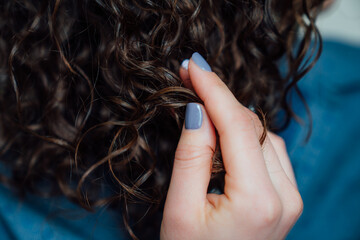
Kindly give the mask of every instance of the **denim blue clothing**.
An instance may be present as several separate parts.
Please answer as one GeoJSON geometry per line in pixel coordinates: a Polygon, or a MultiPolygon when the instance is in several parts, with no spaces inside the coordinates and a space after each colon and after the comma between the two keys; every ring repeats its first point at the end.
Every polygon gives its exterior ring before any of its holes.
{"type": "MultiPolygon", "coordinates": [[[[290,157],[292,161],[298,184],[304,203],[304,212],[287,239],[291,240],[318,239],[336,240],[355,239],[360,239],[360,120],[360,48],[348,46],[333,42],[324,42],[323,54],[316,66],[299,84],[311,110],[313,119],[313,128],[311,137],[308,142],[304,143],[307,129],[294,121],[281,134],[286,141],[290,157]]],[[[94,214],[86,213],[63,198],[55,198],[48,200],[34,197],[30,197],[21,202],[4,187],[0,187],[0,238],[4,240],[17,239],[21,240],[35,239],[66,239],[70,240],[85,239],[126,239],[120,227],[121,214],[105,210],[101,210],[94,214]],[[61,209],[74,209],[65,214],[61,209]],[[58,212],[60,215],[53,214],[58,212]]],[[[292,104],[299,116],[306,120],[305,109],[298,98],[293,98],[292,104]]]]}
{"type": "MultiPolygon", "coordinates": [[[[313,125],[311,137],[307,143],[303,142],[307,133],[307,128],[293,121],[287,129],[281,133],[287,144],[288,151],[293,165],[299,189],[304,201],[304,212],[288,236],[287,240],[320,239],[335,240],[360,239],[360,47],[356,47],[333,42],[325,42],[322,55],[318,62],[306,77],[300,81],[299,85],[311,111],[313,125]]],[[[292,104],[298,115],[307,120],[305,109],[298,98],[293,97],[292,104]]]]}
{"type": "Polygon", "coordinates": [[[89,213],[71,203],[64,198],[57,198],[43,199],[38,197],[30,196],[23,201],[20,200],[7,189],[0,185],[0,240],[7,240],[77,240],[90,239],[94,240],[115,239],[121,240],[125,238],[121,228],[121,214],[117,214],[108,210],[102,209],[95,213],[89,213]]]}

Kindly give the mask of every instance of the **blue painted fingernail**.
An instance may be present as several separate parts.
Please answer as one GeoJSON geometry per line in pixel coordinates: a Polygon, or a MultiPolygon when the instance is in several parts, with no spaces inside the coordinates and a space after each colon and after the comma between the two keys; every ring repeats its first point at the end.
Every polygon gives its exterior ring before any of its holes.
{"type": "Polygon", "coordinates": [[[203,70],[210,72],[212,71],[210,66],[202,56],[197,52],[196,52],[194,53],[193,53],[191,58],[196,64],[197,65],[203,70]]]}
{"type": "Polygon", "coordinates": [[[188,70],[189,59],[187,59],[183,60],[183,62],[181,63],[181,67],[182,67],[187,70],[188,70]]]}
{"type": "Polygon", "coordinates": [[[188,129],[198,129],[201,127],[203,118],[202,111],[200,105],[196,103],[188,103],[186,107],[185,122],[185,128],[188,129]]]}

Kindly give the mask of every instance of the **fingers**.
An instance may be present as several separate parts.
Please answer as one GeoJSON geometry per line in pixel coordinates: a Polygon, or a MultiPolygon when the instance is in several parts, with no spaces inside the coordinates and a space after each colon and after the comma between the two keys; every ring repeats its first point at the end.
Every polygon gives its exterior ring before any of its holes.
{"type": "Polygon", "coordinates": [[[294,172],[288,155],[286,150],[286,146],[284,141],[282,138],[271,132],[268,132],[268,136],[270,140],[273,145],[282,167],[287,176],[294,186],[297,187],[297,185],[294,172]]]}
{"type": "Polygon", "coordinates": [[[225,194],[228,192],[239,192],[247,188],[251,191],[255,188],[259,191],[267,191],[273,189],[264,161],[262,150],[255,129],[254,122],[247,112],[245,107],[241,105],[227,87],[215,73],[211,71],[210,67],[198,53],[194,53],[189,61],[188,70],[192,85],[199,97],[203,100],[206,109],[219,134],[224,164],[226,171],[225,182],[225,194]]]}
{"type": "MultiPolygon", "coordinates": [[[[294,180],[291,166],[285,148],[276,136],[269,133],[262,147],[258,141],[263,131],[263,127],[258,117],[248,109],[241,105],[227,87],[215,73],[211,72],[211,68],[201,56],[195,53],[188,63],[188,72],[184,67],[180,71],[180,75],[183,80],[190,79],[193,89],[203,101],[209,117],[207,121],[214,124],[220,136],[220,144],[226,173],[224,195],[206,194],[206,191],[210,177],[211,159],[216,143],[214,129],[210,131],[210,142],[200,137],[195,139],[188,129],[183,130],[174,165],[174,169],[165,209],[172,210],[166,206],[172,206],[173,214],[163,214],[174,221],[163,221],[172,223],[177,226],[186,219],[197,216],[196,221],[192,221],[188,227],[193,231],[198,223],[210,223],[213,219],[216,223],[215,226],[219,226],[218,217],[223,220],[230,219],[231,223],[235,222],[242,223],[233,228],[242,233],[249,233],[251,227],[255,225],[254,232],[263,239],[270,239],[269,235],[276,236],[272,239],[282,239],[301,214],[303,205],[300,195],[295,185],[290,181],[294,180]],[[191,155],[187,150],[183,152],[181,146],[186,146],[185,142],[193,145],[197,143],[196,154],[202,149],[203,141],[211,147],[211,153],[205,150],[202,154],[191,155]],[[208,208],[199,207],[199,203],[210,203],[208,208]],[[243,229],[239,227],[247,223],[251,223],[243,229]],[[266,230],[262,236],[258,230],[262,229],[266,230]],[[177,218],[170,216],[181,216],[182,221],[177,218]],[[204,215],[203,211],[209,213],[204,215]],[[183,160],[181,156],[185,156],[183,160]]],[[[205,228],[210,231],[214,225],[210,225],[205,228]]],[[[230,236],[241,236],[238,233],[230,236]]],[[[183,149],[192,149],[188,146],[183,149]]],[[[189,82],[184,84],[189,86],[189,82]]]]}
{"type": "MultiPolygon", "coordinates": [[[[293,184],[297,186],[290,160],[286,151],[286,149],[284,141],[278,136],[270,132],[268,132],[268,136],[272,143],[273,143],[275,151],[280,161],[281,166],[285,173],[293,184]]],[[[185,86],[192,89],[192,85],[190,80],[190,76],[188,72],[188,70],[189,60],[187,59],[182,62],[182,66],[180,69],[180,76],[183,81],[185,86]]],[[[260,136],[261,135],[263,130],[262,125],[259,120],[257,116],[253,113],[249,111],[247,111],[251,113],[249,114],[252,118],[255,124],[255,128],[258,136],[260,136]]]]}
{"type": "MultiPolygon", "coordinates": [[[[278,136],[268,131],[263,147],[263,152],[267,169],[274,187],[280,199],[282,206],[280,224],[289,227],[281,229],[288,229],[294,224],[299,217],[302,211],[303,205],[301,197],[297,189],[296,183],[290,162],[286,150],[284,141],[278,136]]],[[[249,113],[256,123],[255,125],[259,136],[263,131],[263,127],[256,114],[252,113],[249,109],[249,113]]],[[[287,232],[279,232],[279,236],[285,236],[287,232]]]]}
{"type": "Polygon", "coordinates": [[[166,207],[168,211],[181,211],[183,215],[187,212],[199,211],[199,206],[204,205],[206,202],[207,190],[210,179],[212,158],[216,143],[215,130],[205,110],[200,104],[194,103],[188,103],[186,110],[185,122],[175,155],[173,170],[169,189],[166,202],[166,207]]]}
{"type": "MultiPolygon", "coordinates": [[[[282,172],[293,185],[297,187],[294,175],[290,161],[286,149],[285,143],[282,138],[271,132],[267,131],[265,142],[262,146],[266,165],[271,178],[273,178],[274,173],[282,172]]],[[[248,109],[246,110],[253,120],[255,124],[255,128],[259,139],[262,134],[264,133],[264,128],[261,122],[256,114],[248,109]]]]}

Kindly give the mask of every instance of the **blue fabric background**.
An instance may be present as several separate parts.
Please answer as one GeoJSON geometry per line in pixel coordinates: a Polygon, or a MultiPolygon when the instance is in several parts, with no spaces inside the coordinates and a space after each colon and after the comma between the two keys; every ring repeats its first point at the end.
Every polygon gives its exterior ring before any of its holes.
{"type": "MultiPolygon", "coordinates": [[[[286,141],[288,150],[294,169],[298,184],[304,203],[304,213],[288,236],[288,240],[313,239],[341,240],[350,239],[360,239],[360,94],[360,48],[333,42],[324,42],[324,48],[320,60],[306,77],[300,81],[299,86],[311,110],[313,121],[313,129],[309,140],[305,145],[304,140],[308,129],[293,121],[287,129],[281,134],[286,141]]],[[[298,115],[307,120],[305,110],[299,99],[294,97],[292,104],[298,115]]]]}
{"type": "Polygon", "coordinates": [[[62,240],[67,239],[71,240],[90,239],[96,240],[113,239],[125,239],[124,235],[121,228],[121,223],[122,215],[102,209],[95,213],[89,213],[71,203],[64,198],[57,198],[45,199],[29,196],[25,201],[21,201],[4,187],[0,185],[0,240],[48,240],[53,239],[62,240]]]}

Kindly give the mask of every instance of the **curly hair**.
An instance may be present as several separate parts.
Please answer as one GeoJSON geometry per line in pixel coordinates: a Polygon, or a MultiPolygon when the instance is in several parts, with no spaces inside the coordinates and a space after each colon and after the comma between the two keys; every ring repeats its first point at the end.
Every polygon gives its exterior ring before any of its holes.
{"type": "MultiPolygon", "coordinates": [[[[222,1],[206,0],[75,0],[18,0],[0,2],[0,160],[5,170],[0,176],[0,180],[23,196],[27,193],[34,193],[45,197],[62,195],[86,209],[93,210],[100,206],[109,206],[122,211],[125,227],[132,238],[156,236],[160,227],[161,213],[170,179],[174,155],[184,119],[184,108],[188,102],[201,102],[194,92],[183,87],[178,74],[181,61],[196,51],[201,53],[242,104],[255,107],[266,114],[268,126],[275,130],[284,125],[295,115],[287,102],[288,91],[293,88],[301,95],[295,84],[309,71],[321,52],[321,39],[315,24],[316,15],[321,8],[323,0],[226,0],[222,1]],[[274,120],[280,111],[285,111],[285,117],[281,123],[274,120]],[[284,74],[279,63],[284,62],[286,69],[284,74]]],[[[222,167],[220,148],[214,156],[213,179],[209,187],[222,186],[224,171],[222,167]]]]}

